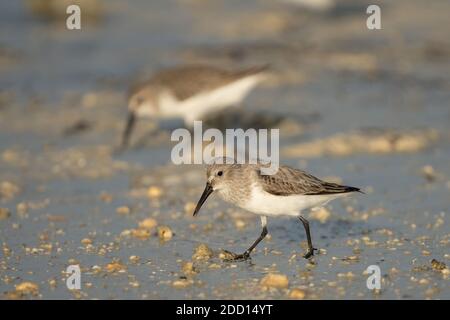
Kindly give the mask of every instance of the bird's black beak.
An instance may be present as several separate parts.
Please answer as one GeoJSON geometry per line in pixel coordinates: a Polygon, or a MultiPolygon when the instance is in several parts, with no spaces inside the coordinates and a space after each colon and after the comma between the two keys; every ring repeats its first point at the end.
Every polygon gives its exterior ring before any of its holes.
{"type": "Polygon", "coordinates": [[[123,149],[127,147],[131,133],[134,127],[136,120],[136,116],[134,112],[133,111],[129,111],[125,128],[123,132],[121,145],[121,149],[123,149]]]}
{"type": "Polygon", "coordinates": [[[196,216],[198,212],[203,204],[207,199],[212,192],[214,191],[211,184],[208,182],[207,182],[204,190],[199,200],[193,213],[193,216],[196,216]]]}

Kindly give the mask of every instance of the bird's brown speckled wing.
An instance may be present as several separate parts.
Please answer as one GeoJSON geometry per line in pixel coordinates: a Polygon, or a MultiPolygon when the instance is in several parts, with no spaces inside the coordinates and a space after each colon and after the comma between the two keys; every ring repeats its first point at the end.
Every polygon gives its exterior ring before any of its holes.
{"type": "Polygon", "coordinates": [[[230,71],[208,66],[185,66],[164,70],[158,73],[151,79],[147,83],[147,84],[169,88],[176,98],[180,100],[184,100],[206,91],[215,89],[233,82],[250,75],[264,71],[267,67],[258,67],[235,71],[230,71]]]}
{"type": "Polygon", "coordinates": [[[259,174],[259,181],[266,192],[276,195],[286,196],[291,195],[313,195],[334,194],[351,192],[356,191],[360,191],[358,188],[340,185],[335,183],[331,183],[323,181],[303,171],[285,166],[280,166],[278,172],[273,175],[263,175],[259,174]]]}

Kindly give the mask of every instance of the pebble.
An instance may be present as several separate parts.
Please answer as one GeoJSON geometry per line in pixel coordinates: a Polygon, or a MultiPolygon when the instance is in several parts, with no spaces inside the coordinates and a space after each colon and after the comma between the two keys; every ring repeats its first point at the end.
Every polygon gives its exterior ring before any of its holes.
{"type": "Polygon", "coordinates": [[[100,200],[106,203],[111,203],[113,199],[113,196],[110,194],[106,192],[102,192],[100,195],[100,200]]]}
{"type": "Polygon", "coordinates": [[[213,253],[211,249],[205,244],[200,244],[195,248],[194,253],[192,257],[193,260],[206,260],[210,259],[213,255],[213,253]]]}
{"type": "Polygon", "coordinates": [[[125,272],[126,270],[126,266],[124,265],[119,261],[113,261],[105,266],[105,271],[110,272],[108,273],[125,272]]]}
{"type": "Polygon", "coordinates": [[[222,260],[233,260],[234,256],[230,253],[226,251],[222,250],[219,254],[219,258],[222,260]]]}
{"type": "Polygon", "coordinates": [[[25,217],[27,215],[28,211],[28,205],[26,203],[22,202],[20,203],[18,203],[16,207],[17,214],[21,217],[25,217]]]}
{"type": "Polygon", "coordinates": [[[311,210],[309,216],[311,219],[321,221],[319,222],[324,223],[330,218],[331,214],[329,210],[323,207],[322,208],[314,210],[311,210]]]}
{"type": "Polygon", "coordinates": [[[289,294],[289,298],[294,299],[302,300],[303,299],[306,297],[306,292],[303,290],[296,288],[295,288],[291,290],[289,294]]]}
{"type": "Polygon", "coordinates": [[[0,183],[0,199],[10,200],[14,198],[20,191],[20,189],[18,186],[11,182],[7,181],[4,181],[0,183]]]}
{"type": "Polygon", "coordinates": [[[355,277],[355,274],[350,271],[346,273],[339,273],[336,275],[340,278],[344,278],[351,279],[355,277]]]}
{"type": "Polygon", "coordinates": [[[11,213],[9,209],[5,208],[0,208],[0,221],[3,220],[4,220],[10,217],[11,215],[11,213]]]}
{"type": "Polygon", "coordinates": [[[129,257],[129,261],[135,264],[139,263],[140,259],[140,257],[135,255],[133,255],[129,257]]]}
{"type": "Polygon", "coordinates": [[[184,279],[179,279],[181,280],[176,280],[172,282],[172,286],[178,289],[182,289],[188,287],[193,284],[193,282],[192,280],[184,279]]]}
{"type": "Polygon", "coordinates": [[[92,244],[92,240],[88,238],[85,238],[81,240],[81,243],[86,246],[89,245],[90,245],[92,244]]]}
{"type": "Polygon", "coordinates": [[[48,282],[50,287],[52,288],[56,288],[57,284],[57,281],[54,279],[49,279],[48,282]]]}
{"type": "Polygon", "coordinates": [[[241,230],[245,228],[246,226],[246,225],[245,221],[241,219],[237,219],[235,222],[235,227],[239,230],[241,230]]]}
{"type": "Polygon", "coordinates": [[[167,226],[161,226],[159,227],[158,228],[158,236],[160,240],[167,241],[173,238],[173,233],[171,229],[167,226]]]}
{"type": "Polygon", "coordinates": [[[29,294],[33,295],[37,295],[39,292],[39,286],[36,284],[32,282],[25,281],[15,286],[15,290],[19,293],[25,295],[29,294]]]}
{"type": "Polygon", "coordinates": [[[422,255],[426,256],[430,256],[431,254],[431,252],[427,250],[423,250],[422,253],[422,255]]]}
{"type": "Polygon", "coordinates": [[[94,265],[91,269],[94,274],[96,274],[102,271],[102,268],[100,266],[96,265],[94,265]]]}
{"type": "Polygon", "coordinates": [[[192,215],[196,206],[197,205],[193,202],[189,202],[185,204],[184,209],[185,213],[188,215],[192,215]]]}
{"type": "Polygon", "coordinates": [[[121,207],[116,208],[116,213],[120,215],[129,215],[131,211],[129,207],[125,206],[121,206],[121,207]]]}
{"type": "Polygon", "coordinates": [[[131,236],[133,236],[135,238],[142,240],[146,240],[150,238],[150,231],[147,229],[132,229],[131,232],[131,236]]]}
{"type": "Polygon", "coordinates": [[[287,288],[289,284],[289,281],[287,276],[282,274],[274,274],[270,273],[261,279],[260,284],[261,286],[265,287],[283,289],[287,288]]]}
{"type": "Polygon", "coordinates": [[[154,186],[152,186],[148,188],[147,193],[148,197],[153,198],[159,198],[163,193],[161,188],[154,186]]]}
{"type": "Polygon", "coordinates": [[[435,259],[434,258],[431,262],[431,264],[432,268],[438,271],[442,271],[442,270],[446,269],[446,264],[435,259]]]}
{"type": "Polygon", "coordinates": [[[187,276],[193,275],[197,273],[197,271],[194,266],[192,262],[184,262],[182,265],[182,272],[187,276]]]}
{"type": "Polygon", "coordinates": [[[437,175],[434,169],[431,165],[424,165],[426,166],[422,167],[421,172],[422,174],[428,182],[433,182],[437,177],[437,175]]]}
{"type": "Polygon", "coordinates": [[[156,220],[152,218],[147,218],[139,222],[139,228],[146,229],[151,229],[157,226],[158,224],[156,220]]]}

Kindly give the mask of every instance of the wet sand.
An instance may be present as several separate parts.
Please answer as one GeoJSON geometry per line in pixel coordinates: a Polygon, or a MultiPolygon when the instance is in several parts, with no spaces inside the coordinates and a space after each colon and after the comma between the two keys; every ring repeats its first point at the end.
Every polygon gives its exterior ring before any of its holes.
{"type": "Polygon", "coordinates": [[[131,6],[121,1],[109,1],[98,16],[94,13],[81,32],[68,32],[58,16],[30,9],[26,2],[0,3],[0,247],[0,298],[5,299],[179,299],[449,299],[450,231],[449,223],[450,193],[450,75],[450,43],[447,32],[449,3],[435,0],[432,6],[421,1],[382,2],[382,31],[368,31],[365,26],[365,7],[358,1],[344,1],[326,12],[313,12],[284,3],[245,1],[164,1],[152,3],[141,0],[131,6]],[[221,249],[243,252],[261,232],[259,218],[211,197],[195,219],[191,212],[204,187],[204,167],[191,165],[175,166],[170,162],[170,132],[182,122],[140,121],[129,150],[120,154],[114,153],[127,114],[125,96],[128,84],[164,66],[199,62],[235,67],[271,63],[275,76],[251,94],[236,116],[219,116],[216,121],[234,126],[279,126],[283,163],[307,170],[322,178],[364,188],[366,194],[335,201],[319,211],[304,213],[310,220],[314,245],[321,250],[310,262],[301,257],[306,249],[306,237],[300,222],[288,219],[269,219],[269,236],[257,247],[250,262],[224,262],[221,249]],[[382,277],[381,291],[367,290],[365,269],[370,265],[380,265],[382,277]],[[71,291],[65,285],[67,265],[80,264],[82,289],[71,291]]]}

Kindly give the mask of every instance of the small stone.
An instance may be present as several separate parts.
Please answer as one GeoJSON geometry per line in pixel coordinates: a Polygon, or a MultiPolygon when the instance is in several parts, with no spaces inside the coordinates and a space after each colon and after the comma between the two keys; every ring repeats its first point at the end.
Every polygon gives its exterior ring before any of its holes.
{"type": "Polygon", "coordinates": [[[149,186],[147,193],[148,197],[153,198],[159,198],[162,194],[163,193],[161,189],[160,188],[155,186],[151,186],[150,188],[149,186]]]}
{"type": "Polygon", "coordinates": [[[185,213],[188,215],[192,215],[195,209],[196,205],[194,202],[189,202],[185,204],[184,209],[185,213]]]}
{"type": "Polygon", "coordinates": [[[301,300],[305,298],[306,294],[306,292],[305,291],[300,289],[295,288],[291,290],[289,294],[289,298],[294,299],[296,299],[301,300]]]}
{"type": "Polygon", "coordinates": [[[431,262],[431,264],[432,268],[438,271],[442,271],[442,270],[446,269],[446,264],[435,259],[434,258],[431,262]]]}
{"type": "Polygon", "coordinates": [[[145,229],[132,229],[131,231],[131,235],[135,238],[142,240],[146,240],[149,239],[150,235],[151,235],[149,230],[145,229]]]}
{"type": "Polygon", "coordinates": [[[322,223],[324,223],[330,218],[331,214],[329,210],[323,207],[315,210],[312,210],[309,215],[311,219],[317,220],[321,222],[322,223]]]}
{"type": "Polygon", "coordinates": [[[2,249],[3,253],[5,257],[9,257],[11,255],[12,251],[4,242],[2,249]]]}
{"type": "Polygon", "coordinates": [[[211,249],[205,244],[200,244],[195,248],[194,253],[192,257],[193,260],[206,260],[210,259],[213,255],[213,253],[211,249]]]}
{"type": "Polygon", "coordinates": [[[105,192],[102,192],[100,195],[100,200],[106,203],[108,203],[112,202],[113,198],[114,197],[110,194],[105,192]]]}
{"type": "Polygon", "coordinates": [[[390,271],[391,275],[395,275],[399,273],[399,270],[397,268],[393,267],[390,271]]]}
{"type": "Polygon", "coordinates": [[[16,185],[15,184],[8,181],[4,181],[0,183],[0,199],[10,200],[14,198],[20,191],[20,188],[16,185]]]}
{"type": "Polygon", "coordinates": [[[113,261],[113,262],[106,265],[104,270],[110,273],[122,272],[126,271],[126,266],[124,265],[119,261],[113,261]]]}
{"type": "Polygon", "coordinates": [[[158,224],[156,220],[152,218],[147,218],[139,222],[139,228],[148,229],[152,229],[158,225],[156,224],[158,224]]]}
{"type": "Polygon", "coordinates": [[[23,282],[15,286],[15,290],[19,293],[25,295],[29,294],[33,295],[37,295],[39,291],[39,286],[36,284],[32,282],[26,282],[23,282]]]}
{"type": "Polygon", "coordinates": [[[431,165],[426,165],[422,168],[421,172],[424,177],[425,177],[428,182],[433,182],[437,177],[437,175],[434,169],[431,165]]]}
{"type": "Polygon", "coordinates": [[[5,208],[0,208],[0,221],[3,220],[4,220],[10,217],[11,215],[11,213],[9,209],[5,208]]]}
{"type": "Polygon", "coordinates": [[[288,277],[286,275],[278,274],[271,274],[273,273],[266,275],[265,277],[261,279],[260,284],[261,286],[266,287],[282,289],[284,289],[288,287],[289,283],[288,277]]]}
{"type": "Polygon", "coordinates": [[[20,203],[18,203],[16,207],[17,214],[21,217],[25,217],[28,212],[28,205],[26,203],[22,202],[20,203]]]}
{"type": "Polygon", "coordinates": [[[125,206],[121,206],[121,207],[116,208],[116,213],[120,215],[129,215],[131,211],[129,207],[125,206]]]}
{"type": "Polygon", "coordinates": [[[66,217],[62,215],[48,215],[47,218],[48,221],[51,222],[65,222],[67,221],[67,217],[66,217]]]}
{"type": "Polygon", "coordinates": [[[135,264],[139,263],[140,259],[140,257],[135,255],[133,255],[129,257],[129,261],[135,264]]]}
{"type": "Polygon", "coordinates": [[[122,237],[127,237],[132,235],[132,230],[128,229],[126,229],[124,230],[120,233],[121,238],[122,237]]]}
{"type": "Polygon", "coordinates": [[[193,282],[192,280],[184,279],[179,279],[181,280],[176,280],[172,282],[172,286],[178,289],[180,289],[188,287],[193,284],[193,282]]]}
{"type": "Polygon", "coordinates": [[[235,222],[235,227],[240,230],[244,229],[246,226],[246,225],[245,221],[241,219],[237,219],[235,222]]]}
{"type": "Polygon", "coordinates": [[[96,265],[94,265],[91,269],[94,274],[96,274],[102,271],[102,268],[100,266],[96,265]]]}
{"type": "Polygon", "coordinates": [[[184,262],[182,265],[182,272],[187,276],[193,275],[197,273],[197,271],[194,266],[192,262],[184,262]]]}
{"type": "Polygon", "coordinates": [[[158,227],[158,236],[160,240],[166,241],[170,240],[173,236],[173,233],[171,229],[167,226],[162,226],[158,227]]]}
{"type": "Polygon", "coordinates": [[[49,279],[48,282],[50,287],[52,288],[56,288],[57,284],[57,281],[54,279],[49,279]]]}
{"type": "Polygon", "coordinates": [[[350,271],[346,273],[339,273],[336,275],[340,278],[344,278],[351,279],[355,277],[355,274],[350,271]]]}
{"type": "Polygon", "coordinates": [[[233,260],[234,258],[233,254],[231,252],[223,250],[221,250],[221,252],[219,253],[219,257],[221,260],[230,261],[228,260],[233,260]]]}
{"type": "Polygon", "coordinates": [[[88,238],[85,238],[81,240],[81,243],[86,246],[89,245],[90,245],[92,244],[92,240],[88,238]]]}
{"type": "Polygon", "coordinates": [[[329,287],[336,287],[337,286],[337,282],[335,281],[330,281],[327,283],[329,287]]]}
{"type": "Polygon", "coordinates": [[[359,260],[359,256],[353,255],[355,256],[347,256],[342,259],[344,261],[354,262],[358,262],[359,260]]]}

